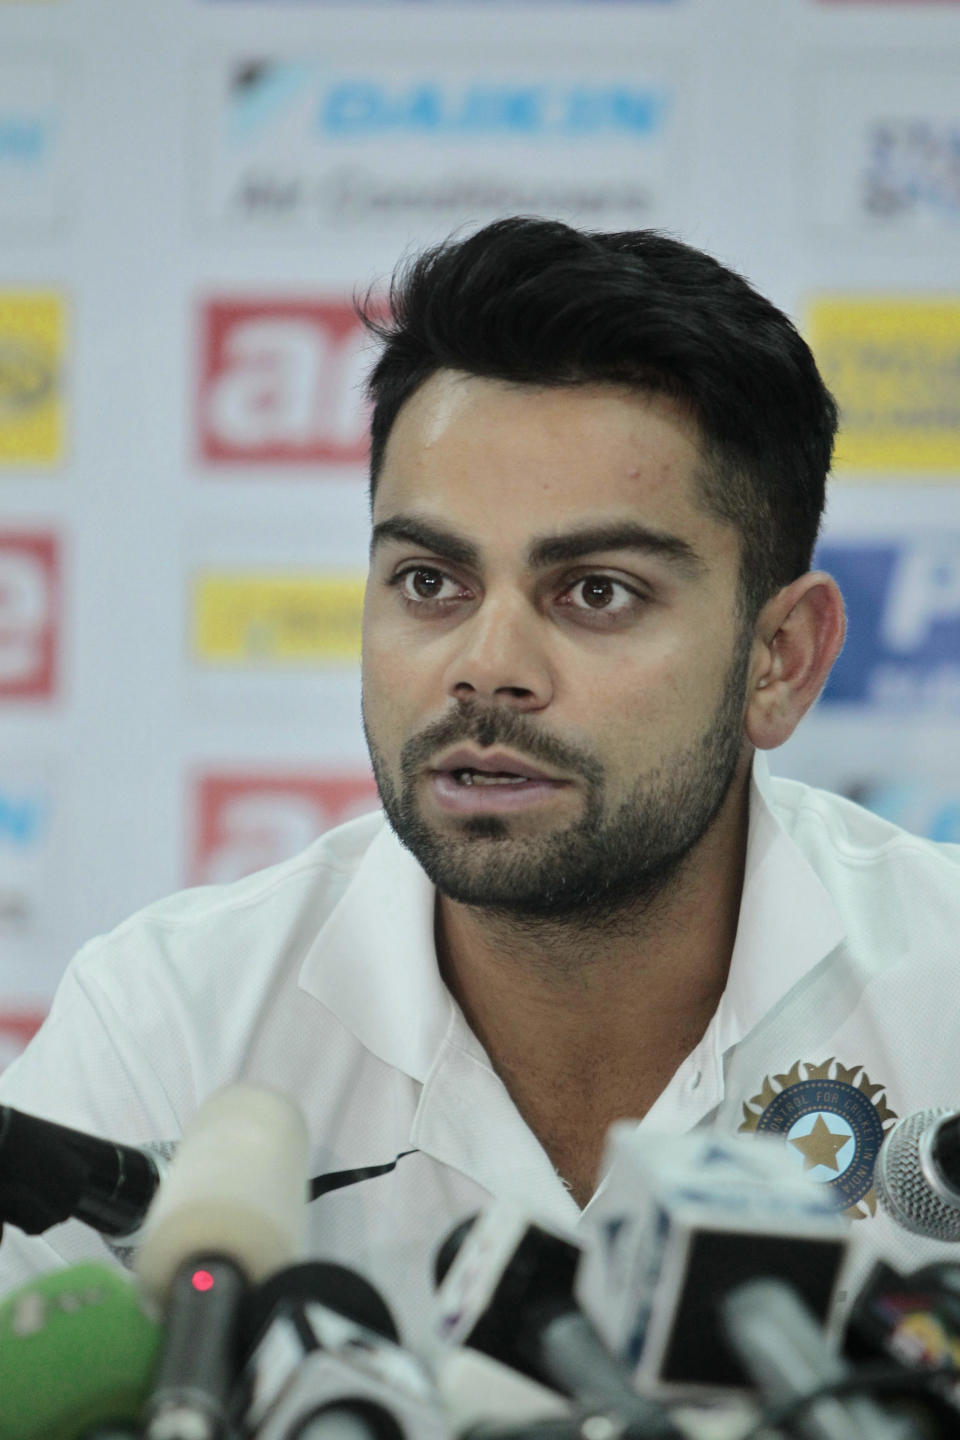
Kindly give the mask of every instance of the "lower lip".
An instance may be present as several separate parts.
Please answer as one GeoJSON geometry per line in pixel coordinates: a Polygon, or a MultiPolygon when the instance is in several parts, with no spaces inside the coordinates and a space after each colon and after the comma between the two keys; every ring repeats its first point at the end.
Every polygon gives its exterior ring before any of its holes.
{"type": "Polygon", "coordinates": [[[447,812],[460,814],[497,813],[525,810],[552,799],[567,786],[566,782],[555,782],[544,780],[529,780],[492,785],[484,783],[469,785],[459,783],[450,772],[433,772],[430,777],[432,792],[440,807],[447,812]]]}

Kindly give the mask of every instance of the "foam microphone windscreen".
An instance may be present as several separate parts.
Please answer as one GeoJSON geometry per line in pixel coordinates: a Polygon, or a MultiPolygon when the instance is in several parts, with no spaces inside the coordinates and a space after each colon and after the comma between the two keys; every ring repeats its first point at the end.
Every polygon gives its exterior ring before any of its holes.
{"type": "Polygon", "coordinates": [[[292,1098],[269,1088],[248,1083],[235,1083],[216,1092],[203,1104],[186,1127],[177,1154],[146,1217],[134,1266],[147,1288],[164,1297],[180,1265],[191,1256],[219,1254],[233,1260],[254,1283],[297,1258],[304,1246],[306,1223],[308,1137],[304,1117],[292,1098]]]}

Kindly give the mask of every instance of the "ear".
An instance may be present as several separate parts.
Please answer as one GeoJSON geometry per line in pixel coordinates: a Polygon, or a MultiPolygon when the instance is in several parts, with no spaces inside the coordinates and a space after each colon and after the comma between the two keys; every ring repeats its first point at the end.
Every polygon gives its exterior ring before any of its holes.
{"type": "Polygon", "coordinates": [[[844,641],[845,617],[842,597],[834,579],[824,572],[808,572],[784,588],[768,601],[757,618],[745,721],[748,738],[757,749],[772,749],[784,743],[817,699],[844,641]]]}

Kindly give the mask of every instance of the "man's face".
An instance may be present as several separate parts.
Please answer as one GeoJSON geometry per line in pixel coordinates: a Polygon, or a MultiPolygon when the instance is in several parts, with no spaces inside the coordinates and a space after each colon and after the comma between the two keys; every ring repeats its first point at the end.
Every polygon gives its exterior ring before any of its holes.
{"type": "Polygon", "coordinates": [[[365,608],[363,658],[364,721],[377,782],[389,820],[444,895],[518,918],[597,918],[651,898],[675,872],[717,815],[743,752],[742,723],[751,646],[737,613],[739,545],[736,531],[710,515],[697,500],[697,430],[672,401],[606,386],[537,389],[441,371],[424,384],[401,409],[388,440],[375,502],[372,561],[365,608]]]}

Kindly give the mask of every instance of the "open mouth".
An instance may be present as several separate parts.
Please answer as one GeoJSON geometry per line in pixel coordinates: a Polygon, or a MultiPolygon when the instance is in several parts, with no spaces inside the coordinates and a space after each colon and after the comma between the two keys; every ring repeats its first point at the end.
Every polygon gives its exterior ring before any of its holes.
{"type": "Polygon", "coordinates": [[[507,772],[488,772],[466,768],[461,768],[450,772],[457,784],[468,787],[476,785],[488,786],[507,785],[519,785],[532,783],[529,777],[507,772]]]}

